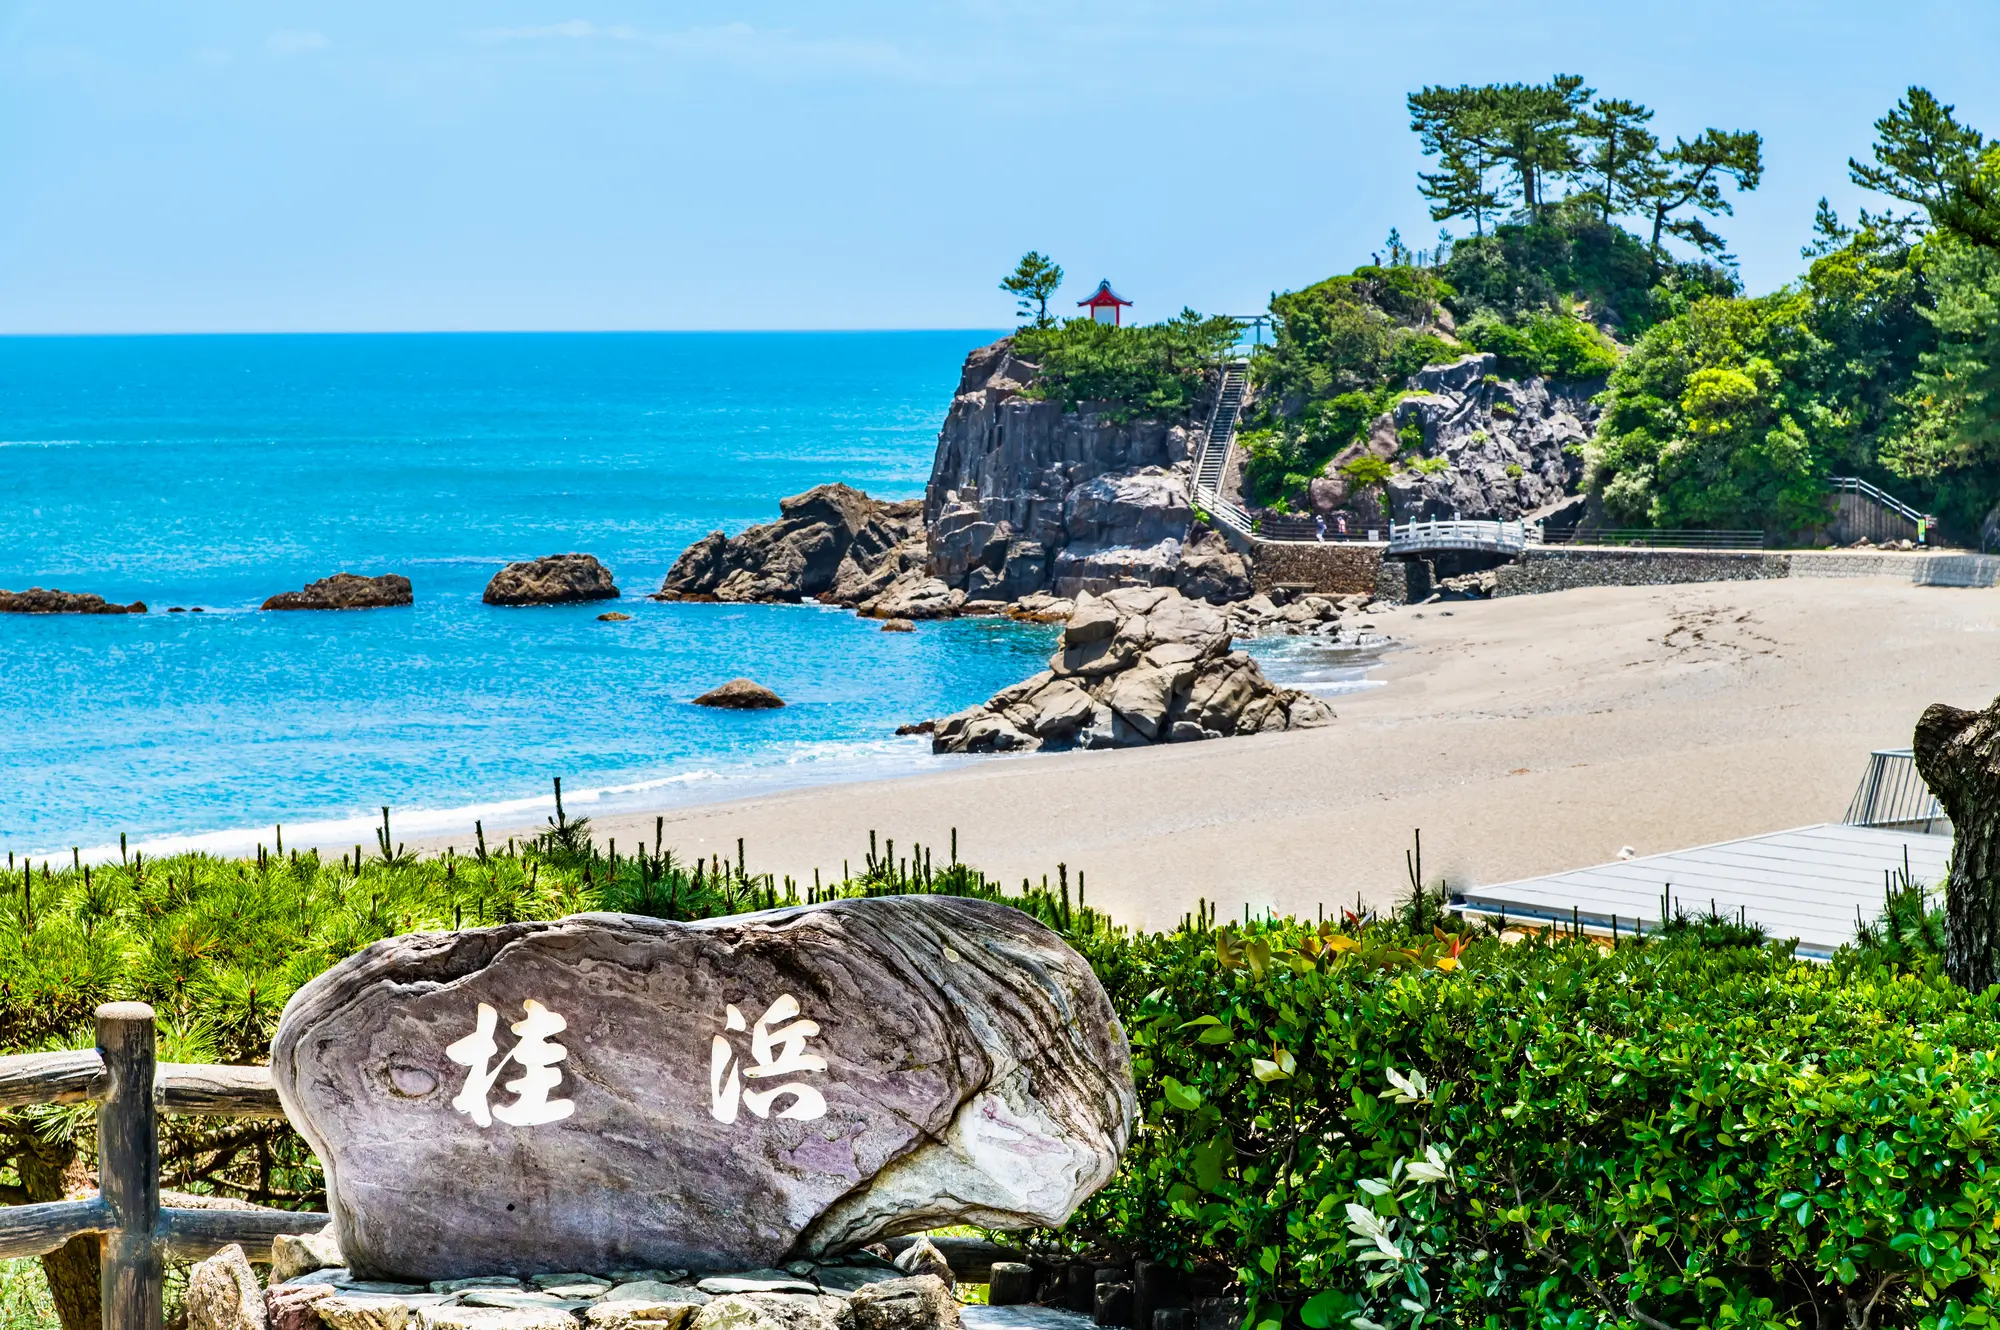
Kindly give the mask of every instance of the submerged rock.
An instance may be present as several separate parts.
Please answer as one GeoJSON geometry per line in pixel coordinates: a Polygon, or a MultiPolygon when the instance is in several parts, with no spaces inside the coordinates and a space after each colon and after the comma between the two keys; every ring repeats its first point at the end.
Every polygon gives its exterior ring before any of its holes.
{"type": "Polygon", "coordinates": [[[1142,746],[1320,726],[1334,719],[1332,709],[1318,697],[1272,685],[1246,653],[1230,650],[1232,619],[1222,610],[1168,588],[1129,588],[1079,600],[1048,670],[998,693],[986,703],[935,721],[933,749],[939,753],[1142,746]]]}
{"type": "Polygon", "coordinates": [[[12,592],[0,588],[0,613],[47,614],[145,614],[148,608],[142,600],[120,605],[93,593],[77,593],[34,587],[22,592],[12,592]]]}
{"type": "Polygon", "coordinates": [[[546,605],[615,598],[621,595],[610,570],[588,553],[565,553],[509,564],[493,576],[482,597],[486,604],[504,606],[546,605]]]}
{"type": "Polygon", "coordinates": [[[341,572],[307,584],[302,590],[275,594],[262,603],[261,609],[278,611],[301,610],[340,610],[406,606],[414,603],[411,579],[400,575],[388,574],[373,577],[341,572]]]}
{"type": "Polygon", "coordinates": [[[1058,1225],[1114,1172],[1136,1108],[1128,1048],[1106,994],[1086,962],[1039,922],[1004,905],[968,898],[916,896],[843,901],[686,924],[607,914],[382,940],[309,982],[288,1002],[272,1047],[272,1074],[288,1114],[326,1165],[328,1207],[356,1275],[413,1280],[652,1266],[728,1272],[847,1250],[882,1236],[958,1223],[1007,1228],[1058,1225]]]}
{"type": "Polygon", "coordinates": [[[729,681],[695,698],[695,704],[708,707],[730,709],[775,709],[787,705],[775,692],[746,678],[738,678],[729,681]]]}
{"type": "Polygon", "coordinates": [[[912,620],[905,618],[889,618],[881,624],[881,632],[909,633],[915,631],[915,625],[912,620]]]}
{"type": "Polygon", "coordinates": [[[716,530],[689,547],[672,566],[656,598],[667,600],[712,600],[730,602],[798,602],[812,597],[831,604],[856,605],[882,593],[900,574],[924,567],[922,506],[916,501],[884,502],[844,484],[830,484],[781,500],[779,521],[748,528],[733,539],[716,530]]]}

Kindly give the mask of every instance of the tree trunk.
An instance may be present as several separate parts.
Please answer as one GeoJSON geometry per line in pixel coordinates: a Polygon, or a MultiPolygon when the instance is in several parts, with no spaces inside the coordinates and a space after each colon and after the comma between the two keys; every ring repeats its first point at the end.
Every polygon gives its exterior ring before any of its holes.
{"type": "MultiPolygon", "coordinates": [[[[60,1249],[41,1258],[43,1271],[64,1330],[101,1330],[99,1237],[93,1236],[76,1237],[60,1249]]],[[[65,1200],[67,1175],[77,1158],[74,1145],[38,1141],[25,1145],[14,1163],[33,1204],[65,1200]]]]}
{"type": "Polygon", "coordinates": [[[1912,743],[1917,770],[1940,801],[1953,826],[1954,838],[1946,900],[1946,971],[1953,980],[1971,992],[1980,992],[2000,979],[2000,701],[1977,713],[1939,704],[1926,708],[1917,725],[1912,743]]]}

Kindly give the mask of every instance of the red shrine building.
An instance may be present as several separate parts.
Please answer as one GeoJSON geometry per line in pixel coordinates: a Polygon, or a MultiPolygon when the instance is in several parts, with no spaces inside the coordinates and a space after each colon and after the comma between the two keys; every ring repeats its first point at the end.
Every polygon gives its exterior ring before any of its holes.
{"type": "Polygon", "coordinates": [[[1090,308],[1090,316],[1095,322],[1120,325],[1120,307],[1128,307],[1133,303],[1118,296],[1112,289],[1107,280],[1101,280],[1097,290],[1088,298],[1078,302],[1079,307],[1090,308]]]}

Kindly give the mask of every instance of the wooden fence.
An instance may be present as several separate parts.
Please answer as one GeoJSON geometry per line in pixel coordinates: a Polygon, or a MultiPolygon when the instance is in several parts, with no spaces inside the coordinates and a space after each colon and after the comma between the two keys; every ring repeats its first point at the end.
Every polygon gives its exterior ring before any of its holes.
{"type": "Polygon", "coordinates": [[[279,1235],[317,1232],[328,1223],[328,1215],[263,1209],[181,1209],[160,1206],[158,1113],[272,1119],[285,1117],[266,1067],[156,1064],[155,1011],[143,1003],[111,1003],[96,1009],[97,1050],[0,1056],[0,1109],[39,1103],[99,1102],[99,1196],[93,1199],[0,1208],[0,1259],[39,1256],[56,1250],[76,1236],[101,1236],[101,1301],[104,1330],[160,1330],[163,1323],[163,1278],[166,1259],[201,1259],[233,1243],[253,1250],[279,1235]]]}

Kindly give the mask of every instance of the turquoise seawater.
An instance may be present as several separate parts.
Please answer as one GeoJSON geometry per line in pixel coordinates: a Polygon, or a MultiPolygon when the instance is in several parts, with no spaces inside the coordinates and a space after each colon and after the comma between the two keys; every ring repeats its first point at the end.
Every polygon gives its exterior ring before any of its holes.
{"type": "Polygon", "coordinates": [[[118,840],[244,845],[282,821],[300,838],[348,839],[382,804],[393,805],[399,834],[461,833],[476,816],[522,818],[559,774],[578,806],[723,798],[767,787],[922,770],[937,765],[923,741],[893,737],[897,723],[956,710],[1041,667],[1051,630],[980,619],[928,625],[901,636],[824,607],[667,605],[644,600],[691,539],[775,517],[777,498],[837,478],[888,498],[920,495],[963,355],[993,333],[579,334],[0,338],[0,587],[54,586],[151,604],[148,616],[0,616],[0,848],[41,854],[118,840]],[[630,623],[598,623],[605,605],[503,610],[480,603],[486,579],[506,561],[573,549],[594,553],[615,571],[630,623]],[[414,608],[333,614],[260,614],[263,598],[339,570],[404,573],[416,584],[414,608]],[[736,674],[766,682],[791,703],[783,711],[732,715],[691,706],[692,696],[736,674]]]}

